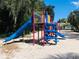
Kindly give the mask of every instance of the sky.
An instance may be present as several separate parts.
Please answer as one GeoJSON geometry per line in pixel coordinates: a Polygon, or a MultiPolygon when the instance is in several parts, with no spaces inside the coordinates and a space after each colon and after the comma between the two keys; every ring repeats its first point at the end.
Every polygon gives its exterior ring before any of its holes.
{"type": "Polygon", "coordinates": [[[79,4],[79,0],[44,0],[45,4],[47,5],[51,5],[55,6],[54,10],[55,14],[54,22],[55,20],[55,22],[62,18],[67,18],[70,12],[78,8],[79,4]]]}

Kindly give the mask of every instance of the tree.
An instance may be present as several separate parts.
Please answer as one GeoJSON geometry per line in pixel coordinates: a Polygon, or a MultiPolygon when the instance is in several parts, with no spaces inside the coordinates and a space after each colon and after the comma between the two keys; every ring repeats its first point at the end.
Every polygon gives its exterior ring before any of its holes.
{"type": "Polygon", "coordinates": [[[73,30],[79,30],[79,11],[77,10],[75,10],[69,14],[68,20],[70,23],[75,29],[73,30]]]}
{"type": "Polygon", "coordinates": [[[52,6],[48,5],[50,6],[45,6],[45,11],[47,11],[50,16],[51,14],[52,20],[53,22],[54,18],[54,6],[52,6]]]}
{"type": "Polygon", "coordinates": [[[65,18],[62,18],[57,21],[60,23],[67,23],[69,21],[65,18]]]}
{"type": "Polygon", "coordinates": [[[65,29],[65,27],[70,26],[71,26],[69,22],[68,23],[68,19],[64,18],[62,18],[58,20],[58,24],[59,22],[62,29],[65,29]]]}
{"type": "Polygon", "coordinates": [[[41,8],[44,4],[43,0],[0,0],[0,17],[1,19],[0,19],[1,22],[3,24],[3,22],[5,22],[5,26],[3,25],[3,27],[5,27],[5,29],[2,30],[5,30],[6,28],[8,28],[9,33],[11,31],[9,29],[10,27],[13,27],[11,28],[12,31],[15,31],[15,29],[16,29],[21,26],[21,24],[23,24],[26,21],[26,19],[28,19],[30,15],[31,16],[32,13],[32,9],[34,9],[36,12],[37,10],[40,11],[41,10],[41,8]],[[7,16],[7,17],[4,17],[5,21],[3,21],[3,17],[2,16],[7,16]],[[6,27],[6,24],[8,24],[7,27],[6,27]],[[5,21],[7,21],[6,23],[5,21]],[[10,24],[11,26],[9,26],[10,24]],[[14,30],[12,30],[13,28],[14,30]],[[6,14],[6,15],[3,15],[6,14]],[[5,12],[4,12],[5,11],[5,12]],[[2,12],[3,12],[3,13],[2,12]],[[8,13],[7,13],[8,12],[8,13]],[[7,19],[6,18],[7,18],[7,19]],[[10,23],[9,23],[10,22],[10,23]],[[12,23],[11,23],[12,22],[12,23]]]}

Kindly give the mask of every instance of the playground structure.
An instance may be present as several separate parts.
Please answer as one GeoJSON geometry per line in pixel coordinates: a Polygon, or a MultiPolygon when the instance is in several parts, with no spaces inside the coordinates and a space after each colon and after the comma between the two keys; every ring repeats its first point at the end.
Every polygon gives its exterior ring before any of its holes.
{"type": "MultiPolygon", "coordinates": [[[[41,16],[37,15],[33,10],[32,15],[32,17],[26,22],[14,33],[8,37],[3,40],[3,43],[7,43],[7,42],[19,37],[19,36],[23,35],[22,34],[25,30],[25,28],[26,30],[29,24],[33,26],[30,27],[32,27],[33,33],[33,46],[35,43],[35,39],[36,41],[35,36],[35,30],[36,26],[35,28],[36,23],[35,20],[35,16],[38,16],[40,18],[38,24],[38,26],[40,22],[41,25],[41,29],[42,27],[41,32],[41,42],[42,40],[41,44],[42,42],[44,46],[45,43],[50,43],[47,41],[53,40],[55,43],[56,45],[59,40],[58,41],[57,36],[65,37],[64,36],[64,35],[58,32],[57,31],[57,27],[56,23],[52,23],[54,22],[50,19],[52,19],[50,15],[48,15],[48,13],[43,11],[41,14],[41,16]]],[[[39,36],[39,35],[38,34],[38,36],[39,36]]]]}

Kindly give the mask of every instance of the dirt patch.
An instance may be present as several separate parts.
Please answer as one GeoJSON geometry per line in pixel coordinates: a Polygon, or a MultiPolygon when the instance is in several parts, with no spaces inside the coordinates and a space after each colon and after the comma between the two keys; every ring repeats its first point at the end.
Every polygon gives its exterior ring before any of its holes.
{"type": "Polygon", "coordinates": [[[19,50],[19,48],[17,45],[13,44],[7,44],[9,45],[4,45],[2,48],[2,53],[5,54],[6,58],[7,59],[11,59],[14,55],[18,48],[19,50]]]}

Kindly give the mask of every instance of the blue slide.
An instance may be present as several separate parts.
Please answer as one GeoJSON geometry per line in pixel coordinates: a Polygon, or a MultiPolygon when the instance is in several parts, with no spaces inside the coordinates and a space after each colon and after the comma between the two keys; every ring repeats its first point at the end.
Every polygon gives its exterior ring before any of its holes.
{"type": "Polygon", "coordinates": [[[7,42],[11,40],[20,36],[20,34],[21,36],[23,32],[29,25],[30,24],[32,23],[32,18],[31,18],[21,26],[15,33],[6,38],[3,42],[7,42]]]}

